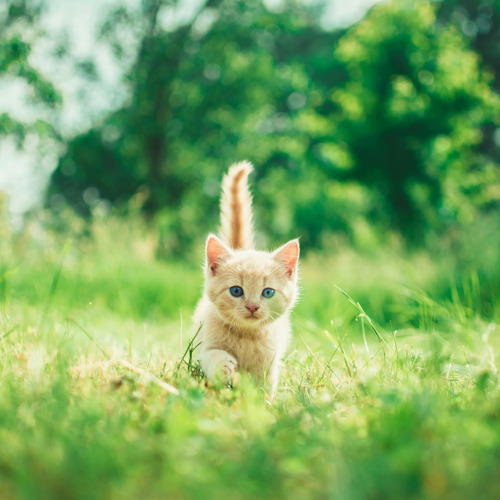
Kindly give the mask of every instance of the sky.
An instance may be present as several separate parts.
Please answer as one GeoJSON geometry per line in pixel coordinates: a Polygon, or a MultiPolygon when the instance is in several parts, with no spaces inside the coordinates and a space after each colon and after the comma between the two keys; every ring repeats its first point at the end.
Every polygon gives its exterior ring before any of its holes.
{"type": "MultiPolygon", "coordinates": [[[[46,0],[47,8],[42,20],[47,31],[51,33],[68,33],[67,46],[71,48],[71,53],[81,58],[87,57],[96,59],[102,84],[95,88],[82,82],[70,67],[47,58],[50,47],[36,46],[31,58],[32,64],[53,81],[62,94],[64,105],[56,123],[71,136],[88,129],[92,123],[105,113],[119,106],[125,95],[119,84],[120,72],[109,53],[96,42],[96,31],[101,20],[102,12],[108,7],[119,4],[136,5],[138,0],[46,0]],[[85,97],[82,104],[82,92],[85,97]]],[[[42,204],[50,174],[56,165],[60,151],[49,144],[42,144],[36,137],[28,138],[24,150],[18,150],[13,139],[7,137],[0,140],[0,192],[7,193],[10,220],[15,229],[21,227],[23,214],[28,210],[42,204]]],[[[26,85],[16,80],[2,78],[0,82],[0,114],[7,112],[13,117],[26,121],[39,118],[52,120],[47,112],[23,105],[26,94],[26,85]]],[[[369,8],[380,0],[330,0],[321,24],[327,29],[351,25],[361,19],[369,8]]],[[[185,0],[182,9],[177,15],[178,20],[188,16],[203,0],[185,0]]],[[[279,9],[285,0],[264,0],[270,9],[279,9]]]]}

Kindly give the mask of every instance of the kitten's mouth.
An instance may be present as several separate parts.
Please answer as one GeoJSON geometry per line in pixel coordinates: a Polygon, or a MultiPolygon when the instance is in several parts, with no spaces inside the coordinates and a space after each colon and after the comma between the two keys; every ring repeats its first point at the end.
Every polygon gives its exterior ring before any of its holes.
{"type": "Polygon", "coordinates": [[[257,316],[252,313],[245,317],[246,320],[253,321],[257,321],[262,319],[261,317],[257,316]]]}

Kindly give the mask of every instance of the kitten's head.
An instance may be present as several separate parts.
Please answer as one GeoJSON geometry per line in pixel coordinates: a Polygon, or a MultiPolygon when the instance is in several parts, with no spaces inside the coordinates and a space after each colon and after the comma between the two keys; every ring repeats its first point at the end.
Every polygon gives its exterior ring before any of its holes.
{"type": "Polygon", "coordinates": [[[292,240],[273,252],[250,250],[232,250],[213,235],[209,235],[206,246],[206,288],[209,299],[215,305],[222,320],[227,324],[242,328],[252,328],[275,321],[294,305],[297,295],[297,272],[299,253],[299,240],[292,240]]]}

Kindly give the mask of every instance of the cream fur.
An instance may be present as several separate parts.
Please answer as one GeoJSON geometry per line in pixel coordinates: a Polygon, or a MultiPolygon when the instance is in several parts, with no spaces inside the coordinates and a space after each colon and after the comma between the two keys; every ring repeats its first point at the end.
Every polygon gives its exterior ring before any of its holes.
{"type": "MultiPolygon", "coordinates": [[[[297,268],[299,253],[298,240],[292,240],[274,252],[268,252],[249,249],[233,249],[226,245],[214,235],[209,235],[206,246],[205,289],[194,315],[195,325],[201,325],[199,336],[201,342],[199,354],[200,363],[209,381],[230,381],[238,369],[246,370],[258,379],[268,378],[273,396],[277,387],[280,363],[288,345],[291,329],[289,314],[297,298],[297,268]],[[241,287],[244,294],[240,297],[231,296],[230,288],[235,286],[241,287]],[[261,294],[265,288],[272,288],[275,292],[273,297],[267,299],[261,294]]],[[[251,233],[251,200],[246,183],[246,175],[242,184],[237,166],[243,165],[247,172],[251,167],[247,162],[231,167],[224,181],[224,191],[221,210],[223,222],[231,218],[249,245],[253,240],[251,233]],[[231,192],[240,197],[237,203],[231,197],[231,192]],[[231,186],[232,174],[238,186],[231,186]]],[[[235,241],[234,235],[225,233],[226,241],[235,241]]],[[[225,224],[225,230],[228,231],[232,224],[225,224]]]]}

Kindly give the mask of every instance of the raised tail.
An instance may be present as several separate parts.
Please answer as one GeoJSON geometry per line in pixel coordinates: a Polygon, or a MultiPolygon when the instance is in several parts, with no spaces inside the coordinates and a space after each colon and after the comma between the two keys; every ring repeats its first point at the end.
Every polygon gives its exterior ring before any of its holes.
{"type": "Polygon", "coordinates": [[[221,212],[221,235],[228,245],[233,249],[250,249],[254,247],[253,238],[252,207],[252,198],[248,186],[247,180],[248,176],[253,169],[252,164],[246,161],[243,161],[232,165],[222,181],[221,212]]]}

